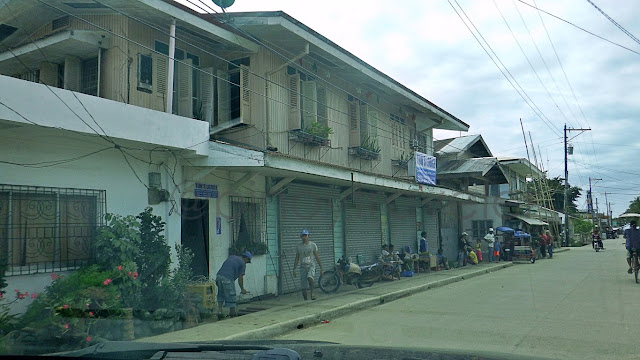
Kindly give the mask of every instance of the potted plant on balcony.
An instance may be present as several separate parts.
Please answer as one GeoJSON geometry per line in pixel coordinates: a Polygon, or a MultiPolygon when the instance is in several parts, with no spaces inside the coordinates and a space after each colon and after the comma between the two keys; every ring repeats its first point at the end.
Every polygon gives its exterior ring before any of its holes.
{"type": "Polygon", "coordinates": [[[392,159],[392,166],[399,167],[403,167],[407,165],[411,157],[411,155],[407,155],[403,152],[400,157],[401,158],[396,159],[392,159]]]}
{"type": "Polygon", "coordinates": [[[289,132],[291,140],[315,146],[329,146],[330,142],[328,136],[333,133],[332,129],[328,126],[317,122],[313,122],[303,130],[292,130],[289,132]]]}
{"type": "Polygon", "coordinates": [[[351,154],[357,157],[367,160],[378,160],[381,149],[378,145],[376,140],[372,139],[367,135],[362,141],[360,146],[350,148],[351,154]]]}

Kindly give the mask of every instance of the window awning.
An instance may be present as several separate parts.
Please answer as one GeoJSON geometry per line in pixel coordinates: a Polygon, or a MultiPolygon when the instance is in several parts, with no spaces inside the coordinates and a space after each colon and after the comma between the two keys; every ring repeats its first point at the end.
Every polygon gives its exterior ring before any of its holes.
{"type": "Polygon", "coordinates": [[[550,225],[549,224],[540,220],[522,215],[520,214],[508,214],[508,215],[516,218],[523,221],[528,224],[531,225],[546,226],[550,225]]]}

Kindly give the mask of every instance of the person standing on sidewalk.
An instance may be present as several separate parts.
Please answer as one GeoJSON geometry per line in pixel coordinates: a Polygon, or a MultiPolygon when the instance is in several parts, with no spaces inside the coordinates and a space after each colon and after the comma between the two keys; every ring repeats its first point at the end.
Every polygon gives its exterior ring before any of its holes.
{"type": "Polygon", "coordinates": [[[251,262],[252,254],[248,251],[244,251],[241,256],[232,255],[227,258],[217,273],[216,277],[218,312],[218,319],[224,318],[223,307],[229,308],[229,316],[234,317],[237,315],[236,310],[236,293],[235,282],[237,278],[242,294],[246,294],[247,292],[244,287],[243,278],[246,268],[246,264],[251,262]]]}
{"type": "Polygon", "coordinates": [[[549,257],[549,259],[552,259],[553,255],[553,237],[550,231],[551,230],[546,230],[547,244],[547,250],[549,257]]]}
{"type": "Polygon", "coordinates": [[[489,262],[493,262],[494,260],[494,254],[493,256],[495,238],[494,236],[494,232],[493,228],[489,228],[489,232],[484,236],[484,240],[488,243],[488,257],[489,262]]]}
{"type": "Polygon", "coordinates": [[[493,247],[494,252],[493,254],[496,259],[497,259],[496,262],[500,263],[500,257],[501,245],[500,241],[497,241],[497,239],[494,243],[494,249],[493,247]]]}
{"type": "Polygon", "coordinates": [[[297,277],[297,272],[298,264],[300,264],[300,283],[302,290],[303,299],[308,301],[308,297],[312,300],[316,299],[313,294],[315,271],[315,265],[312,256],[314,257],[320,269],[320,277],[323,273],[322,266],[318,253],[317,245],[313,242],[309,241],[309,230],[302,230],[300,234],[303,243],[298,244],[296,250],[296,257],[295,257],[293,274],[294,278],[297,277]],[[309,297],[307,295],[307,288],[309,291],[309,297]]]}

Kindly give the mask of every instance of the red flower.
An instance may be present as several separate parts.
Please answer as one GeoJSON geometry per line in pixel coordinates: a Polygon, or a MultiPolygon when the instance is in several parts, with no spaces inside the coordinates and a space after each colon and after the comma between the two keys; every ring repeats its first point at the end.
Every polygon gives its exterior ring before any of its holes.
{"type": "Polygon", "coordinates": [[[23,299],[24,297],[25,296],[21,293],[18,293],[18,299],[23,299]]]}
{"type": "Polygon", "coordinates": [[[3,297],[3,293],[1,291],[0,293],[0,299],[4,298],[3,297]]]}
{"type": "Polygon", "coordinates": [[[52,280],[54,280],[54,281],[60,278],[60,276],[59,276],[55,273],[51,273],[51,275],[50,275],[52,280]]]}
{"type": "Polygon", "coordinates": [[[69,305],[68,304],[64,304],[63,307],[63,309],[68,309],[69,307],[69,305]]]}
{"type": "Polygon", "coordinates": [[[122,270],[123,268],[122,264],[121,266],[120,264],[117,268],[118,270],[122,270]]]}
{"type": "Polygon", "coordinates": [[[109,285],[112,281],[112,280],[108,278],[104,280],[103,283],[105,286],[109,285]]]}
{"type": "Polygon", "coordinates": [[[19,293],[19,290],[17,289],[13,290],[17,293],[19,293]]]}
{"type": "Polygon", "coordinates": [[[91,316],[94,316],[94,312],[89,312],[90,317],[91,316]]]}
{"type": "Polygon", "coordinates": [[[69,324],[64,324],[64,328],[67,329],[69,328],[69,324]]]}
{"type": "Polygon", "coordinates": [[[38,295],[37,293],[32,293],[31,295],[31,299],[36,299],[38,295]]]}
{"type": "Polygon", "coordinates": [[[92,340],[93,339],[89,336],[87,336],[86,339],[87,342],[91,342],[92,340]]]}

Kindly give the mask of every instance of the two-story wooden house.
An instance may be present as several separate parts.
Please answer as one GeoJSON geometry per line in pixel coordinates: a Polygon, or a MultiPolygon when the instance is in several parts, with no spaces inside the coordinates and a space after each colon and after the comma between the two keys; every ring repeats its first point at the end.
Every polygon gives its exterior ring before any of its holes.
{"type": "Polygon", "coordinates": [[[181,243],[195,251],[194,274],[212,278],[228,254],[247,249],[255,253],[244,283],[252,295],[293,292],[298,286],[291,273],[300,231],[307,228],[318,245],[325,269],[344,254],[368,263],[376,259],[382,243],[416,246],[418,232],[425,228],[435,247],[438,231],[437,211],[441,202],[482,202],[484,198],[464,191],[416,183],[413,173],[416,151],[433,156],[433,128],[467,131],[468,125],[283,12],[200,14],[170,0],[10,0],[0,11],[0,191],[0,237],[3,252],[10,260],[10,274],[18,275],[72,269],[93,259],[92,240],[105,212],[134,215],[149,205],[166,223],[166,235],[170,244],[181,243]]]}

